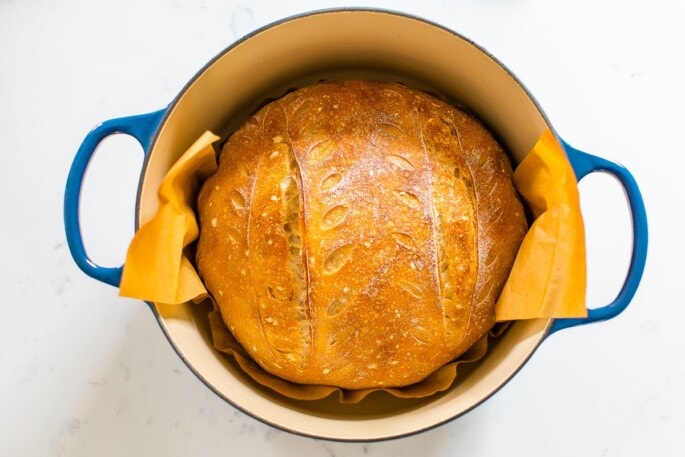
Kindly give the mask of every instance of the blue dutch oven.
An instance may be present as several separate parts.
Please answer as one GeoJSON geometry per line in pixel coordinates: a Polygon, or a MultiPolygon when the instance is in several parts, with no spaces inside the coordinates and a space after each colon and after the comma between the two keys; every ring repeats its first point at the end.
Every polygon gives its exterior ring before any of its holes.
{"type": "MultiPolygon", "coordinates": [[[[103,268],[88,256],[80,232],[78,211],[82,181],[87,167],[100,142],[109,135],[121,133],[135,137],[141,145],[145,156],[137,197],[136,228],[152,217],[157,207],[157,189],[172,164],[206,129],[226,136],[266,98],[280,95],[288,88],[305,85],[323,79],[355,77],[393,80],[442,93],[468,107],[498,134],[515,161],[519,163],[546,129],[554,130],[541,108],[509,70],[479,46],[450,30],[418,18],[387,11],[358,9],[320,11],[286,19],[257,31],[226,49],[199,71],[167,108],[152,113],[110,120],[98,125],[86,136],[75,157],[66,185],[64,215],[67,238],[75,262],[87,275],[118,288],[123,268],[103,268]]],[[[342,405],[334,398],[308,402],[289,400],[254,383],[233,362],[213,350],[206,320],[207,307],[190,303],[172,306],[148,303],[166,337],[191,370],[218,395],[255,418],[282,429],[313,437],[349,441],[366,441],[394,438],[429,429],[460,416],[483,402],[516,374],[547,336],[566,328],[613,318],[626,308],[636,292],[644,268],[647,249],[647,222],[642,198],[634,178],[623,166],[578,150],[561,140],[578,180],[591,173],[604,172],[615,176],[625,191],[632,218],[633,246],[627,275],[617,298],[607,305],[589,310],[586,319],[534,319],[515,322],[482,359],[445,392],[425,399],[403,400],[380,394],[355,405],[342,405]]]]}

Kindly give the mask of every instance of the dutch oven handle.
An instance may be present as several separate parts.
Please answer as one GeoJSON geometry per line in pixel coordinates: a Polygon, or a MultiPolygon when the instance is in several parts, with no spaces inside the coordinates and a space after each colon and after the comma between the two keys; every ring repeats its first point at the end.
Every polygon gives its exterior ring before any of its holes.
{"type": "Polygon", "coordinates": [[[562,140],[565,151],[578,180],[593,172],[606,172],[616,177],[624,189],[630,209],[632,224],[633,243],[630,263],[626,277],[619,293],[611,303],[605,306],[588,310],[588,317],[582,318],[556,319],[551,327],[550,334],[562,329],[574,326],[610,319],[621,313],[628,305],[636,291],[644,270],[646,260],[648,239],[648,233],[646,213],[644,203],[639,188],[632,174],[624,167],[608,160],[577,150],[562,140]]]}
{"type": "Polygon", "coordinates": [[[148,152],[153,136],[166,110],[164,109],[150,113],[108,120],[100,124],[88,133],[78,150],[71,166],[66,185],[64,203],[64,219],[67,241],[72,257],[81,270],[88,275],[98,280],[116,287],[120,284],[123,267],[101,267],[89,258],[84,246],[81,231],[79,215],[80,194],[83,180],[87,167],[99,144],[110,135],[123,133],[132,136],[142,145],[144,155],[148,152]]]}

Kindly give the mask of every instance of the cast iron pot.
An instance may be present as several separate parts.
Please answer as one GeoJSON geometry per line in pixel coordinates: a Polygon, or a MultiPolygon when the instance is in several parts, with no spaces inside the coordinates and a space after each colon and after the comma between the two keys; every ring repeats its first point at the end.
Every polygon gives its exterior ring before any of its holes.
{"type": "MultiPolygon", "coordinates": [[[[471,109],[498,135],[516,163],[520,161],[547,128],[553,129],[541,108],[509,70],[482,48],[451,30],[415,17],[386,11],[361,9],[319,11],[286,19],[260,29],[229,47],[199,71],[167,108],[151,113],[106,121],[93,129],[84,140],[75,157],[66,185],[64,217],[68,242],[74,261],[87,275],[118,288],[123,268],[103,268],[87,256],[81,236],[78,215],[81,186],[85,170],[99,143],[110,134],[123,133],[133,136],[142,146],[145,156],[137,197],[136,228],[150,219],[157,209],[157,187],[173,163],[207,129],[226,136],[266,98],[282,95],[286,89],[328,79],[353,77],[400,81],[414,87],[439,92],[471,109]]],[[[578,180],[595,171],[611,173],[625,189],[632,217],[632,255],[626,279],[615,301],[605,306],[589,310],[587,319],[538,319],[515,322],[481,361],[461,375],[457,383],[445,393],[421,400],[399,400],[383,393],[374,394],[358,405],[340,405],[336,398],[307,402],[289,400],[254,383],[229,359],[213,350],[206,317],[208,308],[189,303],[175,306],[148,303],[167,339],[190,369],[214,392],[235,407],[264,422],[285,430],[313,437],[349,441],[366,441],[394,438],[426,430],[464,414],[491,396],[519,371],[541,343],[551,334],[565,328],[612,318],[622,312],[633,297],[644,269],[647,246],[647,222],[642,198],[632,175],[622,166],[577,150],[561,140],[578,180]]]]}

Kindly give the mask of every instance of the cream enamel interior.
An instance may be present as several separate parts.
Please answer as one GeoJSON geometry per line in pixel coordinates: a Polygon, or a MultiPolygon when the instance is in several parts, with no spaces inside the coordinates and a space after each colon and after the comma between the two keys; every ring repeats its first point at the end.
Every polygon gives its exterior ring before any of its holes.
{"type": "MultiPolygon", "coordinates": [[[[157,190],[164,175],[181,153],[206,129],[225,136],[266,98],[280,95],[288,88],[330,78],[363,77],[401,81],[415,87],[431,89],[457,101],[476,113],[501,139],[516,161],[521,160],[548,126],[542,113],[520,84],[495,60],[475,45],[451,32],[418,19],[379,11],[346,10],[325,12],[293,18],[260,31],[231,47],[200,72],[171,106],[150,151],[141,182],[138,220],[142,224],[153,215],[157,207],[157,190]]],[[[544,338],[551,320],[520,321],[514,324],[481,362],[468,370],[448,392],[427,399],[399,400],[381,392],[356,405],[340,405],[335,398],[312,402],[299,402],[286,399],[255,384],[228,360],[213,351],[207,325],[205,307],[188,303],[183,305],[155,305],[161,326],[176,349],[193,371],[218,393],[239,408],[268,423],[294,432],[316,437],[343,440],[374,440],[401,436],[429,428],[449,420],[478,405],[514,375],[544,338]]]]}

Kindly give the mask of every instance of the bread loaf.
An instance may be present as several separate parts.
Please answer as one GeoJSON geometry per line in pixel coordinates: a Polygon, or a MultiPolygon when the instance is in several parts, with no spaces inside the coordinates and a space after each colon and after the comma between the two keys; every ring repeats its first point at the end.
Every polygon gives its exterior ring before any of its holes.
{"type": "Polygon", "coordinates": [[[203,184],[198,201],[200,233],[197,249],[197,267],[229,330],[258,364],[274,375],[298,383],[331,385],[350,389],[403,386],[420,381],[441,366],[462,354],[494,325],[494,307],[527,227],[523,209],[513,186],[511,164],[493,136],[474,117],[431,96],[395,83],[345,81],[320,83],[293,92],[263,107],[229,138],[220,155],[218,171],[203,184]]]}

